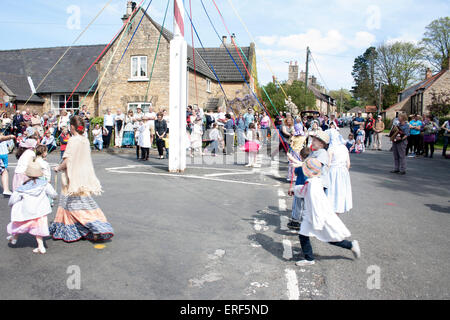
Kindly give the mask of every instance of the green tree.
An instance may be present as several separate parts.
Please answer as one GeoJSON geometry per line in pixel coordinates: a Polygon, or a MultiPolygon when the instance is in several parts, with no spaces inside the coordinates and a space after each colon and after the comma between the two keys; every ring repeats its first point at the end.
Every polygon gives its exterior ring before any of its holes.
{"type": "Polygon", "coordinates": [[[377,51],[375,47],[371,47],[366,50],[364,54],[356,58],[353,67],[352,75],[354,79],[355,85],[351,91],[355,99],[361,102],[361,104],[371,105],[375,105],[377,101],[376,71],[376,67],[377,51]]]}
{"type": "Polygon", "coordinates": [[[315,104],[315,96],[309,89],[305,95],[305,84],[299,81],[295,81],[290,85],[283,83],[280,85],[284,88],[282,91],[280,87],[270,82],[265,86],[261,88],[261,92],[262,98],[271,116],[275,116],[279,113],[289,111],[286,107],[286,98],[283,92],[284,89],[286,95],[291,97],[292,101],[298,108],[299,112],[307,108],[309,109],[314,108],[315,104]],[[270,98],[270,101],[264,92],[264,89],[270,98]],[[276,111],[272,105],[272,102],[276,109],[276,111]]]}
{"type": "Polygon", "coordinates": [[[433,21],[427,26],[421,43],[424,47],[424,56],[430,63],[434,67],[436,71],[440,71],[441,69],[448,68],[448,62],[450,47],[450,17],[444,17],[433,21]]]}
{"type": "Polygon", "coordinates": [[[403,90],[419,78],[419,73],[425,67],[422,61],[423,49],[410,42],[396,42],[391,44],[385,43],[379,46],[377,49],[376,70],[379,81],[392,88],[398,88],[403,90]]]}
{"type": "Polygon", "coordinates": [[[298,113],[307,109],[311,111],[311,108],[315,109],[316,101],[314,94],[309,90],[307,90],[305,95],[305,83],[298,81],[293,81],[292,85],[288,86],[286,91],[287,95],[291,97],[292,101],[298,108],[298,113]]]}
{"type": "Polygon", "coordinates": [[[358,105],[357,101],[354,99],[350,91],[346,89],[341,89],[339,90],[331,90],[329,93],[330,96],[336,100],[337,106],[337,110],[341,112],[345,112],[353,108],[358,105]]]}

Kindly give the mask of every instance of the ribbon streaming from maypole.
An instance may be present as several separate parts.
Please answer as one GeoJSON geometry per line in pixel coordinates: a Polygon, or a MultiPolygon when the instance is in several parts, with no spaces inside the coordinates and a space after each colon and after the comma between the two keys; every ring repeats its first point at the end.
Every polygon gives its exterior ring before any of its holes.
{"type": "MultiPolygon", "coordinates": [[[[110,46],[123,29],[127,26],[130,20],[133,15],[138,9],[142,4],[145,0],[142,0],[140,4],[135,8],[132,14],[126,21],[115,35],[98,56],[91,65],[86,71],[73,90],[70,95],[66,100],[65,103],[64,108],[66,108],[67,103],[71,98],[83,80],[91,69],[98,61],[110,46]]],[[[95,84],[97,83],[98,79],[97,77],[87,94],[82,101],[83,103],[95,84]]],[[[80,106],[82,106],[82,103],[80,103],[80,106]]]]}
{"type": "MultiPolygon", "coordinates": [[[[233,0],[228,0],[229,3],[238,19],[239,19],[244,28],[251,39],[254,44],[255,42],[255,46],[256,46],[256,42],[254,38],[247,27],[247,26],[239,14],[232,1],[233,0]]],[[[261,54],[261,56],[266,65],[274,77],[275,80],[278,85],[287,99],[288,99],[288,97],[285,91],[282,86],[279,82],[275,76],[275,75],[267,60],[265,59],[264,55],[261,54]]]]}
{"type": "Polygon", "coordinates": [[[144,102],[147,102],[149,89],[152,79],[154,69],[157,58],[157,56],[160,46],[160,42],[164,28],[167,15],[169,6],[171,0],[168,0],[167,3],[165,11],[165,13],[158,40],[157,45],[155,52],[155,55],[153,60],[152,67],[148,83],[144,102]]]}
{"type": "MultiPolygon", "coordinates": [[[[112,1],[113,0],[109,0],[105,5],[94,18],[80,34],[74,41],[66,50],[53,66],[47,73],[35,89],[36,93],[40,87],[46,79],[55,68],[65,56],[68,52],[81,37],[89,28],[109,5],[112,1]]],[[[24,105],[24,108],[34,94],[33,91],[26,101],[24,105]]]]}
{"type": "MultiPolygon", "coordinates": [[[[228,100],[226,93],[220,80],[214,68],[210,62],[205,59],[205,62],[208,64],[212,71],[216,79],[217,80],[222,91],[226,100],[228,100]]],[[[193,22],[191,17],[185,8],[186,14],[187,15],[193,28],[197,38],[202,48],[205,49],[205,48],[201,39],[193,22]]]]}
{"type": "MultiPolygon", "coordinates": [[[[116,66],[115,70],[113,72],[113,76],[117,71],[117,70],[123,59],[129,47],[133,40],[135,35],[141,24],[143,19],[147,12],[152,2],[152,0],[150,0],[150,1],[142,15],[142,16],[133,34],[128,43],[126,48],[121,57],[121,58],[116,66]]],[[[106,87],[104,93],[101,98],[99,102],[98,108],[100,109],[101,104],[108,87],[106,87]]],[[[94,101],[95,96],[98,91],[100,87],[101,82],[100,80],[97,88],[91,101],[91,102],[94,101]]],[[[105,77],[107,68],[106,69],[101,80],[105,77]]],[[[111,62],[114,55],[115,55],[115,51],[113,55],[111,58],[110,62],[111,62]]],[[[110,84],[112,80],[111,76],[109,83],[110,84]]],[[[119,47],[119,45],[116,50],[116,52],[119,47]]],[[[124,32],[122,36],[126,33],[124,32]]]]}
{"type": "MultiPolygon", "coordinates": [[[[273,126],[275,127],[278,133],[280,141],[282,144],[286,152],[290,150],[295,153],[295,152],[289,145],[289,148],[286,145],[278,129],[275,125],[273,120],[265,106],[262,104],[254,92],[251,88],[247,80],[233,57],[231,53],[228,49],[224,44],[224,46],[228,54],[232,60],[240,74],[247,86],[249,90],[253,95],[261,107],[265,110],[271,121],[273,126]]],[[[200,0],[205,13],[211,25],[219,39],[221,39],[221,38],[209,15],[203,2],[203,0],[200,0]]]]}

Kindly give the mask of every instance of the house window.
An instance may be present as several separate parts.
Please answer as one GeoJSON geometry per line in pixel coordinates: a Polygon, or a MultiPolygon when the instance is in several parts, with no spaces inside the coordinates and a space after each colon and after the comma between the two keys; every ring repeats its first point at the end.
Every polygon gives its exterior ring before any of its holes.
{"type": "Polygon", "coordinates": [[[211,81],[210,79],[206,79],[206,91],[209,93],[211,93],[211,81]]]}
{"type": "Polygon", "coordinates": [[[135,102],[133,103],[129,103],[127,112],[128,111],[132,110],[134,114],[137,112],[137,108],[140,107],[141,107],[143,113],[147,113],[149,110],[150,105],[151,107],[151,103],[139,102],[135,102]]]}
{"type": "Polygon", "coordinates": [[[147,71],[147,56],[132,56],[131,59],[131,76],[130,80],[135,80],[140,81],[138,80],[144,81],[148,80],[147,71]]]}
{"type": "Polygon", "coordinates": [[[72,112],[78,109],[79,109],[79,95],[75,94],[68,100],[66,105],[66,100],[69,98],[70,94],[52,94],[51,97],[51,108],[54,113],[58,114],[63,110],[70,111],[72,112]]]}

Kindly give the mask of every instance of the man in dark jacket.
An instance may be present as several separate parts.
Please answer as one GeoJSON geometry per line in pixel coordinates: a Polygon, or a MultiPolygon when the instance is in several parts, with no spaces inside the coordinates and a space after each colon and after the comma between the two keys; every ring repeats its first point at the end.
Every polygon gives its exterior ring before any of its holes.
{"type": "Polygon", "coordinates": [[[16,137],[22,131],[21,124],[23,121],[24,123],[24,119],[20,111],[18,110],[17,109],[16,113],[13,118],[13,124],[12,122],[13,128],[13,133],[16,137]]]}

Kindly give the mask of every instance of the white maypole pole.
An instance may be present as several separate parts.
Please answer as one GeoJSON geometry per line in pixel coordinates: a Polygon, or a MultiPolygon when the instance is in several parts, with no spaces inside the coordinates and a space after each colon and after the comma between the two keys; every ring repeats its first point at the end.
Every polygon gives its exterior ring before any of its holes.
{"type": "Polygon", "coordinates": [[[174,0],[174,37],[170,44],[170,90],[169,94],[170,116],[169,133],[170,137],[169,156],[169,172],[183,172],[186,167],[186,117],[187,95],[187,44],[184,38],[184,5],[182,0],[174,0]]]}

